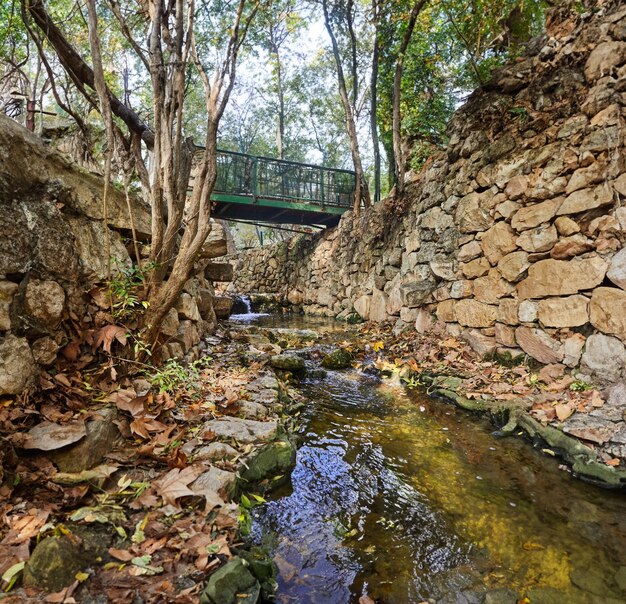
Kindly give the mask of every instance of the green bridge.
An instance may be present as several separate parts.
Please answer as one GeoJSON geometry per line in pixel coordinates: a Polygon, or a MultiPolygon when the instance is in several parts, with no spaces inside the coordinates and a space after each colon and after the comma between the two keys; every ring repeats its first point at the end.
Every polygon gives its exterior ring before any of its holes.
{"type": "Polygon", "coordinates": [[[342,214],[353,206],[356,173],[350,171],[220,150],[217,155],[218,175],[212,198],[215,203],[212,215],[217,218],[256,222],[332,226],[338,222],[342,214]]]}

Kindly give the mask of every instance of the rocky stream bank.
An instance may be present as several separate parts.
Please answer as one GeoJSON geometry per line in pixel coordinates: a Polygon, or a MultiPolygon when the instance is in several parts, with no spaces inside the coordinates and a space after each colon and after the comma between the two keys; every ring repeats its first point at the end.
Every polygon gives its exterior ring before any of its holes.
{"type": "MultiPolygon", "coordinates": [[[[286,481],[296,459],[292,434],[295,404],[286,379],[304,363],[299,356],[281,354],[281,346],[245,327],[229,326],[202,342],[200,359],[185,366],[171,360],[158,371],[126,382],[108,392],[92,392],[91,404],[75,412],[43,405],[14,408],[9,400],[3,402],[2,420],[23,426],[25,416],[36,418],[31,429],[7,435],[0,451],[3,473],[0,477],[0,568],[3,604],[34,602],[200,602],[211,604],[254,602],[272,592],[275,569],[266,556],[242,544],[252,507],[264,501],[263,494],[286,481]]],[[[310,334],[275,331],[271,339],[298,343],[310,334]]]]}

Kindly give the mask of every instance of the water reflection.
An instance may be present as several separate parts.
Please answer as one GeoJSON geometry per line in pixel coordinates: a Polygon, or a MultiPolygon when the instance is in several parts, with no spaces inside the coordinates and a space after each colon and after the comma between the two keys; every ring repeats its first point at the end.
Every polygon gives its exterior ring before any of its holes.
{"type": "Polygon", "coordinates": [[[511,588],[520,598],[526,594],[533,603],[626,603],[626,506],[624,497],[575,481],[558,467],[558,462],[537,453],[520,440],[495,440],[485,423],[444,403],[381,387],[373,379],[353,373],[331,373],[326,378],[306,381],[301,390],[311,402],[303,419],[303,441],[290,487],[276,493],[268,504],[259,509],[253,530],[253,540],[269,544],[280,570],[277,602],[341,604],[357,601],[364,592],[384,603],[414,603],[431,598],[443,602],[481,602],[486,589],[511,588]]]}

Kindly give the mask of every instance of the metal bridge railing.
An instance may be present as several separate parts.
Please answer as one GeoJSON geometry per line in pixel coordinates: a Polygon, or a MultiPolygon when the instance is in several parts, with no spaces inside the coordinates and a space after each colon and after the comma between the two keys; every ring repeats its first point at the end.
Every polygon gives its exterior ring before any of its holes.
{"type": "Polygon", "coordinates": [[[354,201],[355,179],[354,172],[264,157],[254,156],[235,152],[219,150],[217,160],[217,180],[214,191],[219,193],[256,198],[306,202],[320,205],[350,208],[354,201]]]}

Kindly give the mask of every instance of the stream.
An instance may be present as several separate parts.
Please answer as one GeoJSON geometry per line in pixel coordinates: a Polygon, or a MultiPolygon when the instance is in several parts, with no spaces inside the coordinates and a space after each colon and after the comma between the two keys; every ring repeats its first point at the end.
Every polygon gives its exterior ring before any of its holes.
{"type": "MultiPolygon", "coordinates": [[[[300,446],[290,484],[272,493],[267,504],[256,508],[251,540],[268,548],[279,569],[276,602],[287,604],[356,603],[364,595],[381,604],[432,602],[450,604],[529,602],[541,604],[626,603],[626,498],[623,494],[602,490],[572,478],[567,469],[520,438],[497,439],[489,422],[420,392],[403,389],[354,370],[330,371],[324,377],[307,377],[297,386],[308,402],[300,417],[300,446]]],[[[303,318],[247,317],[246,321],[266,325],[327,331],[324,342],[351,337],[346,325],[303,318]]]]}

